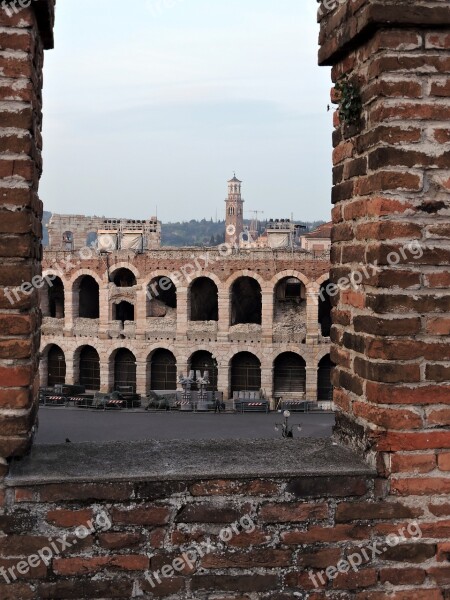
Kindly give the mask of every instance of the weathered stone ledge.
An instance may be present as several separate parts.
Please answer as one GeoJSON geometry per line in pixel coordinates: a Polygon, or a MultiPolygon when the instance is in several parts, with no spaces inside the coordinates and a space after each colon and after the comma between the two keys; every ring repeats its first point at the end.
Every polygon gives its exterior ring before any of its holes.
{"type": "Polygon", "coordinates": [[[313,477],[371,476],[375,474],[362,459],[343,446],[334,445],[330,439],[305,439],[298,440],[190,440],[89,443],[42,446],[34,446],[30,455],[12,463],[9,475],[6,480],[7,486],[30,485],[41,485],[49,483],[74,482],[152,480],[183,480],[195,478],[236,479],[279,477],[313,477]]]}

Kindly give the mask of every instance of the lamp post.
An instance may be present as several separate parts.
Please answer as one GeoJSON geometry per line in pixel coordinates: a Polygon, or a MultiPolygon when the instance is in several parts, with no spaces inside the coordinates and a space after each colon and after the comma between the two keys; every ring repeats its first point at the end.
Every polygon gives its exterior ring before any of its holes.
{"type": "MultiPolygon", "coordinates": [[[[294,425],[290,426],[289,421],[291,414],[287,409],[283,414],[284,420],[282,424],[276,423],[275,426],[275,431],[279,432],[278,431],[281,426],[282,438],[294,438],[293,431],[294,425]]],[[[297,426],[298,431],[301,433],[302,427],[299,423],[297,426]]]]}

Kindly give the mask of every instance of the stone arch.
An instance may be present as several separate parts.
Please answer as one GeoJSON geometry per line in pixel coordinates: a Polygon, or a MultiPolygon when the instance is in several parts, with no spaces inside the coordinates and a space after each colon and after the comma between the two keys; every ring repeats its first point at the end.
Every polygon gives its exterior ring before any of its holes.
{"type": "Polygon", "coordinates": [[[306,369],[307,363],[300,353],[288,351],[279,353],[274,359],[273,364],[273,385],[274,395],[281,396],[284,394],[299,393],[304,393],[306,390],[306,369]]]}
{"type": "Polygon", "coordinates": [[[77,278],[72,281],[72,290],[73,316],[76,317],[91,319],[99,319],[100,311],[100,287],[99,278],[93,276],[91,272],[80,274],[77,278]]]}
{"type": "Polygon", "coordinates": [[[261,361],[253,352],[239,351],[233,355],[229,363],[230,381],[230,388],[232,395],[238,392],[259,392],[261,388],[262,378],[262,366],[261,361]]]}
{"type": "Polygon", "coordinates": [[[176,278],[172,276],[174,274],[161,270],[156,270],[146,277],[146,281],[144,289],[145,293],[146,311],[146,316],[151,318],[154,317],[162,317],[171,316],[172,318],[176,317],[178,305],[178,297],[180,289],[176,278]]]}
{"type": "Polygon", "coordinates": [[[192,321],[219,321],[219,286],[215,280],[205,275],[201,275],[193,280],[190,284],[188,290],[188,319],[192,321]]]}
{"type": "Polygon", "coordinates": [[[217,359],[210,350],[202,348],[191,353],[188,359],[187,371],[193,370],[195,375],[198,370],[203,373],[206,369],[209,373],[210,384],[205,388],[209,391],[217,391],[218,387],[218,363],[217,359]]]}
{"type": "Polygon", "coordinates": [[[153,349],[149,354],[147,358],[147,378],[150,390],[155,390],[176,391],[177,387],[177,371],[178,365],[177,358],[174,352],[160,345],[159,347],[153,349]]]}
{"type": "Polygon", "coordinates": [[[243,274],[228,279],[229,285],[230,325],[247,324],[253,324],[262,325],[262,299],[264,282],[260,276],[254,276],[254,274],[245,274],[247,271],[242,271],[243,274]]]}
{"type": "Polygon", "coordinates": [[[137,384],[137,367],[138,359],[136,355],[136,352],[125,345],[121,345],[120,347],[114,349],[109,356],[110,379],[113,391],[123,391],[128,390],[134,393],[136,392],[137,384]]]}
{"type": "Polygon", "coordinates": [[[331,372],[334,366],[335,366],[331,359],[330,352],[328,352],[318,361],[317,372],[317,396],[318,400],[332,400],[333,388],[331,378],[331,372]]]}
{"type": "Polygon", "coordinates": [[[40,305],[43,317],[47,317],[59,319],[64,319],[65,315],[65,299],[67,287],[67,283],[63,277],[56,271],[45,271],[42,278],[43,284],[39,291],[40,305]]]}
{"type": "Polygon", "coordinates": [[[328,272],[329,273],[325,273],[313,282],[314,283],[320,288],[321,285],[325,282],[330,279],[330,273],[328,272]]]}
{"type": "Polygon", "coordinates": [[[96,272],[91,269],[83,269],[78,270],[72,274],[68,282],[68,283],[73,291],[73,287],[77,280],[83,276],[91,276],[98,284],[100,289],[103,283],[102,278],[96,272]]]}
{"type": "Polygon", "coordinates": [[[101,359],[99,351],[94,344],[86,343],[76,348],[73,354],[74,371],[77,384],[78,383],[85,386],[86,390],[99,391],[101,386],[101,359]]]}
{"type": "Polygon", "coordinates": [[[287,278],[294,277],[302,282],[306,289],[310,283],[310,279],[306,275],[300,271],[293,269],[287,269],[278,273],[271,278],[269,283],[270,283],[272,287],[274,292],[278,283],[283,279],[287,278]]]}
{"type": "Polygon", "coordinates": [[[67,367],[66,352],[59,344],[49,343],[47,345],[42,353],[42,368],[44,371],[44,381],[43,383],[50,387],[61,384],[66,384],[67,367]]]}
{"type": "Polygon", "coordinates": [[[138,285],[141,278],[139,270],[133,265],[128,262],[122,261],[110,266],[110,275],[109,279],[107,271],[103,276],[105,282],[108,283],[112,282],[114,278],[114,274],[121,269],[125,269],[132,272],[136,280],[136,282],[138,285]]]}

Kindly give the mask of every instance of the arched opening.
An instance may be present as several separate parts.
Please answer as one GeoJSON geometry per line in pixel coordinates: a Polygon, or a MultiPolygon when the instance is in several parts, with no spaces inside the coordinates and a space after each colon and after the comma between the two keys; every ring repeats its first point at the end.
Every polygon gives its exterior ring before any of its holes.
{"type": "Polygon", "coordinates": [[[333,391],[333,387],[331,381],[331,372],[333,367],[335,366],[331,359],[329,353],[320,360],[318,367],[317,383],[318,395],[318,400],[332,400],[333,391]]]}
{"type": "Polygon", "coordinates": [[[47,356],[47,363],[48,375],[47,380],[49,388],[59,384],[65,384],[66,376],[66,362],[64,353],[60,347],[56,345],[54,345],[49,348],[47,356]]]}
{"type": "Polygon", "coordinates": [[[279,355],[274,362],[274,395],[281,395],[289,393],[304,393],[306,390],[306,362],[301,356],[293,352],[287,352],[279,355]]]}
{"type": "Polygon", "coordinates": [[[261,389],[261,364],[258,358],[254,355],[248,352],[242,352],[235,355],[231,361],[231,393],[239,392],[258,391],[261,389]]]}
{"type": "Polygon", "coordinates": [[[126,268],[119,268],[114,272],[112,276],[112,280],[116,287],[127,288],[137,285],[136,277],[132,271],[126,268]]]}
{"type": "Polygon", "coordinates": [[[48,280],[47,290],[48,296],[48,315],[43,315],[53,318],[60,319],[64,319],[65,315],[65,306],[64,308],[65,298],[64,285],[62,281],[59,277],[52,280],[48,280]]]}
{"type": "Polygon", "coordinates": [[[218,288],[214,281],[206,277],[200,277],[193,282],[190,289],[190,321],[218,321],[219,312],[218,305],[218,288]]]}
{"type": "Polygon", "coordinates": [[[257,324],[261,325],[262,321],[262,292],[258,281],[250,277],[241,277],[234,282],[231,289],[231,325],[244,324],[257,324]]]}
{"type": "Polygon", "coordinates": [[[150,387],[152,391],[161,390],[177,390],[177,365],[175,356],[169,350],[163,349],[156,349],[152,355],[150,365],[150,387]]]}
{"type": "Polygon", "coordinates": [[[97,246],[97,242],[98,236],[96,231],[92,231],[87,234],[86,241],[86,246],[90,248],[96,248],[97,246]]]}
{"type": "Polygon", "coordinates": [[[99,319],[99,286],[96,280],[92,276],[86,275],[79,279],[75,288],[78,288],[79,309],[78,314],[79,318],[94,319],[99,319]]]}
{"type": "Polygon", "coordinates": [[[85,390],[96,391],[100,390],[100,360],[98,352],[92,347],[86,346],[81,349],[79,356],[79,383],[87,389],[85,390]]]}
{"type": "Polygon", "coordinates": [[[133,353],[127,349],[121,348],[116,353],[114,359],[114,391],[130,392],[135,393],[136,391],[136,359],[133,353]]]}
{"type": "Polygon", "coordinates": [[[330,283],[329,279],[321,285],[319,293],[319,304],[318,309],[319,317],[319,321],[321,328],[321,334],[325,337],[329,337],[331,332],[331,311],[332,307],[331,302],[331,298],[328,293],[326,288],[330,283]]]}
{"type": "Polygon", "coordinates": [[[306,337],[306,289],[304,284],[296,277],[285,277],[278,282],[274,290],[274,335],[278,341],[294,341],[298,343],[303,341],[306,337]]]}
{"type": "MultiPolygon", "coordinates": [[[[190,358],[188,362],[188,371],[194,371],[195,380],[197,377],[197,372],[200,372],[202,377],[205,371],[208,371],[210,384],[205,388],[209,391],[218,391],[218,370],[217,361],[210,352],[204,351],[196,351],[190,358]]],[[[192,389],[197,389],[196,384],[192,389]]]]}
{"type": "Polygon", "coordinates": [[[161,276],[153,279],[150,283],[147,290],[147,317],[166,317],[175,316],[177,305],[177,293],[176,286],[170,278],[165,276],[161,276]]]}
{"type": "Polygon", "coordinates": [[[74,248],[74,236],[72,231],[66,231],[63,233],[62,240],[62,245],[64,250],[68,251],[72,251],[74,248]]]}
{"type": "Polygon", "coordinates": [[[113,320],[124,322],[129,321],[135,321],[135,308],[133,304],[126,301],[122,301],[117,304],[113,304],[113,320]]]}

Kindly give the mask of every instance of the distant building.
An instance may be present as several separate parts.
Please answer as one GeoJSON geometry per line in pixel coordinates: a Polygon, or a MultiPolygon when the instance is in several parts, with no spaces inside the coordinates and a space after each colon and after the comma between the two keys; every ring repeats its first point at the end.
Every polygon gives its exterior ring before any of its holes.
{"type": "Polygon", "coordinates": [[[78,251],[86,247],[94,246],[100,250],[114,251],[119,250],[127,250],[142,251],[159,248],[161,244],[161,224],[155,216],[145,220],[140,220],[109,218],[93,216],[53,214],[47,226],[49,238],[48,250],[78,251]]]}
{"type": "Polygon", "coordinates": [[[332,221],[321,225],[311,232],[301,236],[301,248],[315,254],[322,254],[329,251],[331,244],[331,237],[332,221]]]}

